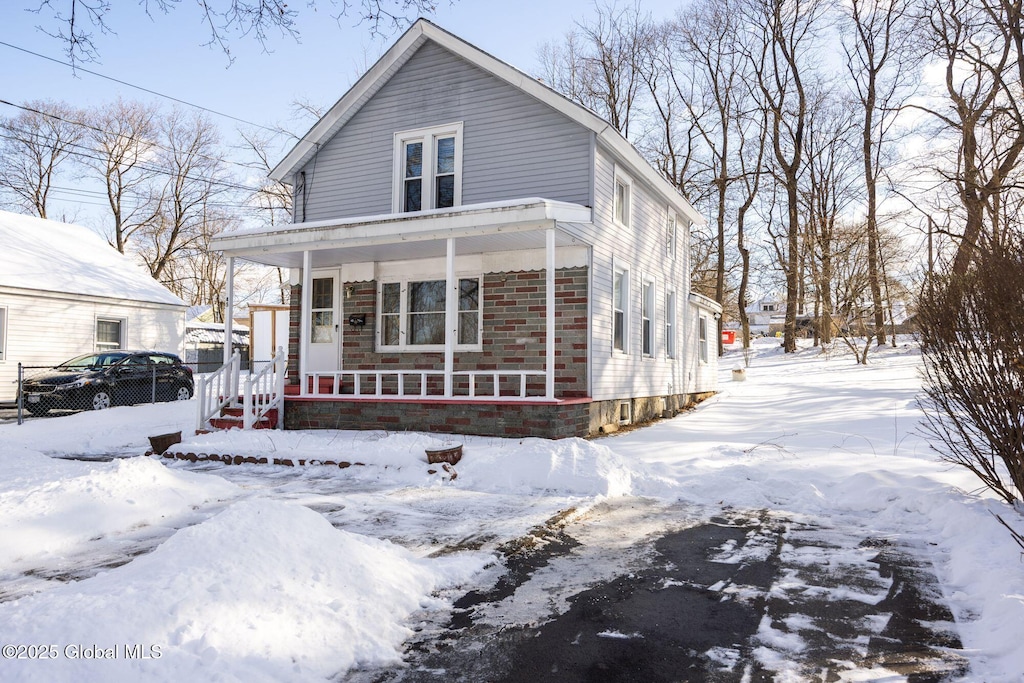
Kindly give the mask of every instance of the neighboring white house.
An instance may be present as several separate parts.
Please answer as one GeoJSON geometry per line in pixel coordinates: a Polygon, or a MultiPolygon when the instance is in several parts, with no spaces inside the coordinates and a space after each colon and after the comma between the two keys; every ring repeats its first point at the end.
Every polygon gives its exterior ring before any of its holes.
{"type": "Polygon", "coordinates": [[[235,258],[291,269],[293,313],[289,330],[289,394],[284,402],[288,427],[406,429],[522,436],[586,436],[602,427],[668,414],[716,389],[715,319],[722,313],[719,304],[690,291],[690,226],[704,219],[609,123],[536,80],[423,19],[417,21],[295,146],[270,174],[294,190],[294,223],[218,236],[212,246],[228,256],[230,293],[235,258]]]}
{"type": "Polygon", "coordinates": [[[27,366],[50,366],[87,352],[116,348],[144,349],[182,353],[186,307],[183,301],[159,284],[140,266],[108,245],[100,236],[85,227],[0,211],[0,397],[0,401],[15,401],[18,363],[27,366]]]}

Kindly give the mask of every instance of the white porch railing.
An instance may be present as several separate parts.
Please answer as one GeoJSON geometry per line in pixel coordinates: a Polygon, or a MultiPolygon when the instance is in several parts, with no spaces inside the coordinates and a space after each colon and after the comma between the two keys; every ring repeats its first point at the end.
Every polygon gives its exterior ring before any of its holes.
{"type": "Polygon", "coordinates": [[[238,388],[241,372],[240,356],[237,352],[232,355],[230,361],[216,371],[198,378],[196,393],[198,401],[197,412],[197,429],[205,429],[211,419],[220,416],[224,408],[238,408],[241,394],[242,422],[243,429],[251,429],[274,408],[278,411],[277,428],[283,428],[284,416],[284,387],[287,359],[285,351],[279,346],[271,363],[264,366],[259,372],[246,374],[241,393],[238,388]]]}
{"type": "Polygon", "coordinates": [[[271,363],[266,365],[257,373],[247,375],[244,381],[243,402],[243,429],[250,429],[272,410],[277,409],[276,427],[283,430],[284,414],[284,385],[286,369],[286,355],[283,347],[278,347],[271,363]]]}
{"type": "Polygon", "coordinates": [[[236,351],[227,363],[214,372],[198,378],[195,391],[198,403],[197,414],[197,430],[205,429],[210,419],[220,415],[223,408],[237,405],[240,368],[240,354],[236,351]]]}
{"type": "Polygon", "coordinates": [[[445,372],[440,370],[349,370],[307,373],[304,388],[308,396],[341,396],[351,399],[372,399],[388,397],[478,399],[483,400],[553,400],[554,396],[546,396],[544,392],[533,396],[528,393],[528,377],[547,378],[544,370],[458,371],[452,372],[453,386],[461,377],[466,379],[461,383],[465,388],[446,397],[444,390],[445,372]],[[480,387],[481,383],[489,383],[490,391],[480,387]],[[407,388],[410,383],[415,385],[412,391],[407,388]],[[509,393],[510,384],[516,393],[509,393]],[[504,386],[507,393],[501,393],[504,386]]]}

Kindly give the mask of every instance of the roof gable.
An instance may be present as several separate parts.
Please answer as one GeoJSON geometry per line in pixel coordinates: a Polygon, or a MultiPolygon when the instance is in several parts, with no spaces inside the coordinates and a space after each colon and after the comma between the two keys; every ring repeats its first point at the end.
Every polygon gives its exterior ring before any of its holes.
{"type": "Polygon", "coordinates": [[[0,211],[0,266],[0,286],[23,289],[102,297],[144,302],[185,306],[184,302],[151,277],[144,269],[109,245],[97,234],[85,227],[8,212],[0,211]]]}
{"type": "Polygon", "coordinates": [[[670,182],[658,173],[613,126],[588,109],[570,100],[536,79],[423,19],[419,19],[398,40],[307,133],[269,174],[272,179],[288,183],[292,174],[310,160],[321,146],[337,133],[401,68],[425,42],[430,41],[558,111],[595,134],[604,145],[628,166],[631,172],[663,195],[676,209],[694,223],[704,223],[703,219],[670,182]]]}

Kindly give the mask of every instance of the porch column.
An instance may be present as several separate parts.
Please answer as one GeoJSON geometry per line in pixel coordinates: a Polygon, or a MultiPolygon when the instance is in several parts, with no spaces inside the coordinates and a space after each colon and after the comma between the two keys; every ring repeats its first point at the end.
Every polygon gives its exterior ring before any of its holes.
{"type": "Polygon", "coordinates": [[[545,397],[554,400],[555,357],[555,229],[552,225],[546,231],[546,246],[545,250],[546,262],[546,359],[545,364],[546,376],[545,397]]]}
{"type": "Polygon", "coordinates": [[[444,373],[444,396],[450,398],[453,394],[454,349],[458,333],[458,318],[459,284],[455,274],[455,238],[447,238],[446,243],[446,287],[444,373]]]}
{"type": "Polygon", "coordinates": [[[307,369],[307,357],[310,337],[312,288],[312,252],[307,250],[303,252],[303,261],[301,279],[301,294],[299,344],[298,350],[299,356],[299,363],[300,395],[308,394],[306,375],[307,369]]]}
{"type": "Polygon", "coordinates": [[[233,309],[234,283],[234,257],[226,256],[226,282],[224,322],[224,329],[225,333],[223,351],[223,364],[226,365],[230,362],[233,351],[233,317],[232,313],[233,309]]]}

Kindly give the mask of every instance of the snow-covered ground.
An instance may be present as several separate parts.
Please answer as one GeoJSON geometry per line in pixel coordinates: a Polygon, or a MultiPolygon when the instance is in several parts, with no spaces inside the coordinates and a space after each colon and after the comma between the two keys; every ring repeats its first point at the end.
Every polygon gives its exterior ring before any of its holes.
{"type": "MultiPolygon", "coordinates": [[[[1019,549],[990,511],[1024,531],[1024,518],[981,491],[971,475],[940,462],[919,433],[919,354],[909,345],[874,353],[865,368],[842,356],[827,360],[812,348],[784,357],[773,340],[761,340],[744,382],[728,381],[743,357],[735,350],[724,358],[720,393],[693,411],[636,431],[592,441],[456,437],[465,449],[455,477],[426,463],[424,448],[441,442],[437,435],[372,432],[236,432],[187,437],[181,448],[206,453],[362,463],[346,469],[188,463],[143,457],[150,435],[180,430],[191,435],[195,406],[190,402],[133,407],[0,426],[0,646],[0,681],[309,681],[396,662],[413,628],[413,615],[446,609],[452,600],[500,569],[494,549],[560,513],[580,518],[597,509],[619,511],[605,517],[607,551],[646,531],[621,502],[712,510],[766,510],[916,547],[929,555],[971,666],[968,681],[1021,681],[1024,661],[1024,566],[1019,549]],[[104,463],[63,460],[60,455],[108,455],[129,456],[104,463]],[[628,518],[628,532],[612,522],[628,518]]],[[[801,646],[766,624],[759,633],[762,663],[786,679],[785,649],[801,646]]],[[[847,680],[874,680],[868,672],[847,671],[847,680]]]]}

